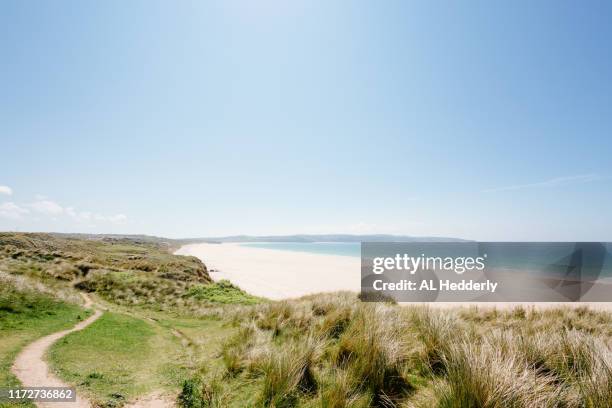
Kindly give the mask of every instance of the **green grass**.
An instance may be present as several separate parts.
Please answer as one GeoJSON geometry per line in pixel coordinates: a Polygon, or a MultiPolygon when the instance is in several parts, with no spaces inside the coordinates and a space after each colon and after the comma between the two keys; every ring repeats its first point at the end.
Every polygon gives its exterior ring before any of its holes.
{"type": "MultiPolygon", "coordinates": [[[[151,391],[167,391],[176,394],[184,379],[193,375],[206,359],[210,368],[216,365],[214,353],[219,351],[221,340],[234,330],[217,319],[193,317],[197,315],[220,315],[224,313],[219,307],[228,304],[239,306],[262,301],[225,282],[211,283],[205,266],[198,258],[172,255],[166,242],[135,239],[86,239],[45,234],[13,233],[0,233],[0,268],[8,272],[13,279],[41,283],[50,291],[65,291],[75,296],[74,287],[90,293],[114,313],[108,313],[86,329],[65,337],[53,346],[50,353],[50,362],[60,376],[101,405],[113,406],[151,391]]],[[[12,290],[5,290],[6,300],[0,305],[8,314],[21,316],[16,322],[6,321],[5,331],[17,324],[30,325],[28,336],[12,333],[0,347],[5,377],[10,378],[8,371],[17,349],[43,334],[70,327],[73,323],[47,327],[47,320],[54,323],[53,316],[43,316],[46,306],[51,314],[57,315],[56,320],[73,321],[60,315],[62,309],[53,305],[31,305],[31,299],[21,298],[12,290]]],[[[14,384],[1,376],[3,383],[14,384]]]]}
{"type": "Polygon", "coordinates": [[[188,290],[185,296],[213,303],[228,304],[254,304],[262,302],[260,298],[250,295],[227,280],[222,280],[208,285],[194,285],[188,290]]]}
{"type": "Polygon", "coordinates": [[[59,377],[72,384],[76,384],[79,391],[87,395],[101,407],[114,407],[154,391],[164,391],[177,396],[179,388],[185,379],[189,378],[205,364],[210,368],[222,366],[215,359],[221,343],[234,329],[217,320],[179,317],[160,312],[156,313],[141,310],[129,315],[113,312],[105,313],[102,317],[82,331],[73,333],[58,341],[51,349],[49,356],[51,364],[59,377]],[[144,320],[144,316],[148,317],[151,321],[144,320]]]}
{"type": "MultiPolygon", "coordinates": [[[[265,301],[249,295],[226,281],[210,283],[205,267],[192,258],[170,255],[160,242],[141,242],[125,239],[87,241],[34,234],[0,234],[0,265],[14,275],[24,275],[60,288],[74,285],[89,292],[111,312],[81,332],[73,333],[52,347],[50,361],[61,377],[74,384],[100,406],[119,406],[128,400],[155,390],[178,395],[182,407],[364,408],[368,407],[429,408],[541,407],[592,408],[612,406],[612,313],[592,311],[585,307],[542,310],[520,307],[509,310],[468,308],[434,309],[362,302],[352,293],[323,294],[279,302],[265,301]]],[[[16,340],[10,330],[21,325],[32,338],[42,335],[34,330],[48,330],[65,307],[31,294],[21,295],[8,289],[0,309],[5,316],[5,338],[16,340]]],[[[2,338],[0,350],[6,369],[15,353],[2,338]]]]}
{"type": "Polygon", "coordinates": [[[105,313],[102,317],[82,331],[73,333],[61,339],[52,346],[49,355],[50,362],[60,377],[73,384],[77,384],[80,391],[92,396],[103,406],[111,406],[147,392],[157,385],[158,371],[166,358],[162,353],[168,352],[167,347],[159,349],[154,328],[142,320],[114,313],[105,313]]]}
{"type": "MultiPolygon", "coordinates": [[[[23,347],[36,339],[48,334],[74,326],[77,322],[87,316],[88,312],[75,305],[66,303],[45,295],[27,290],[21,291],[6,282],[0,282],[0,387],[18,386],[19,382],[10,371],[13,361],[18,353],[23,347]]],[[[0,403],[0,407],[13,405],[0,403]]],[[[19,406],[34,406],[25,403],[19,406]]]]}
{"type": "Polygon", "coordinates": [[[194,285],[212,283],[205,265],[196,257],[175,255],[170,252],[171,246],[168,242],[110,238],[80,239],[48,234],[28,233],[0,233],[0,267],[13,274],[26,276],[48,283],[59,282],[76,287],[87,292],[95,292],[100,296],[114,303],[128,305],[146,305],[152,308],[163,309],[178,307],[185,309],[198,307],[197,302],[185,303],[185,293],[194,285]]]}

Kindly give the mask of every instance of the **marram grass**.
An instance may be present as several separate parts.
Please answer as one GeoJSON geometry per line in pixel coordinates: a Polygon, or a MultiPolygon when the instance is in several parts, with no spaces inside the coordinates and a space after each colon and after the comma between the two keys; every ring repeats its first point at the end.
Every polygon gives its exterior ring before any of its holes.
{"type": "Polygon", "coordinates": [[[237,334],[225,342],[222,353],[224,368],[213,376],[201,376],[202,389],[216,389],[228,407],[384,407],[445,408],[532,407],[595,408],[612,406],[612,387],[611,314],[582,308],[489,310],[472,308],[436,309],[361,302],[353,295],[345,293],[310,296],[291,301],[275,302],[235,309],[227,321],[239,327],[237,334]]]}

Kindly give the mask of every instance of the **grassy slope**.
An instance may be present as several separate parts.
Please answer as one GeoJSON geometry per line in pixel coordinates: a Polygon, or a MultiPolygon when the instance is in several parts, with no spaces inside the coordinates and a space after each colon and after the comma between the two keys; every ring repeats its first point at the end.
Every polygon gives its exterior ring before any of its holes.
{"type": "Polygon", "coordinates": [[[158,386],[161,371],[165,365],[176,359],[177,345],[170,336],[165,336],[145,321],[128,316],[110,312],[105,314],[85,330],[73,333],[58,341],[51,349],[49,356],[51,364],[57,368],[58,375],[71,383],[79,385],[79,389],[94,397],[104,404],[112,405],[113,401],[130,399],[150,391],[158,386]]]}
{"type": "MultiPolygon", "coordinates": [[[[86,316],[88,312],[73,304],[66,303],[49,296],[26,290],[19,290],[6,282],[0,282],[0,385],[5,386],[15,386],[19,385],[18,381],[9,370],[19,350],[25,345],[42,336],[71,327],[86,316]]],[[[22,406],[32,406],[27,403],[22,406]]]]}
{"type": "Polygon", "coordinates": [[[26,275],[44,281],[61,281],[89,292],[95,292],[100,296],[119,304],[138,305],[152,305],[158,307],[171,307],[181,300],[192,285],[210,283],[211,280],[203,263],[194,257],[176,256],[168,252],[169,244],[143,242],[118,239],[88,240],[61,238],[45,234],[0,233],[0,266],[12,273],[26,275]]]}
{"type": "Polygon", "coordinates": [[[186,292],[186,297],[196,300],[205,301],[218,304],[245,304],[252,305],[263,302],[263,299],[248,294],[227,280],[220,280],[220,281],[205,285],[199,284],[193,286],[186,292]]]}
{"type": "Polygon", "coordinates": [[[140,310],[137,314],[108,313],[83,331],[71,334],[54,345],[51,350],[50,361],[60,377],[78,386],[79,391],[87,394],[101,406],[112,406],[156,390],[167,391],[175,395],[184,380],[191,377],[205,365],[209,370],[216,366],[220,368],[220,361],[214,361],[219,352],[221,343],[236,330],[216,319],[174,316],[166,312],[148,312],[140,310]]]}
{"type": "Polygon", "coordinates": [[[193,313],[210,306],[215,306],[220,303],[251,304],[261,301],[227,282],[212,283],[205,265],[196,257],[172,255],[173,242],[134,240],[116,238],[94,239],[65,238],[46,234],[0,233],[0,268],[14,274],[23,275],[47,282],[62,282],[88,292],[94,292],[102,298],[117,305],[142,306],[159,310],[171,310],[178,309],[193,313]]]}
{"type": "Polygon", "coordinates": [[[612,314],[583,308],[540,311],[521,309],[507,311],[469,309],[435,310],[362,303],[352,294],[317,295],[286,302],[262,302],[223,282],[212,285],[199,273],[197,263],[189,265],[180,257],[172,257],[156,243],[106,242],[47,242],[47,237],[25,237],[38,247],[9,247],[7,262],[13,273],[57,281],[94,291],[114,313],[79,333],[75,333],[53,349],[52,358],[60,374],[91,393],[98,400],[111,405],[123,401],[116,393],[128,398],[159,387],[175,391],[182,382],[181,402],[184,407],[356,407],[560,407],[612,407],[612,314]],[[116,367],[111,358],[118,358],[126,372],[115,378],[116,367]],[[82,261],[96,266],[79,267],[82,261]]]}
{"type": "MultiPolygon", "coordinates": [[[[94,298],[112,311],[84,330],[67,336],[51,348],[50,361],[60,377],[73,384],[102,405],[115,406],[126,400],[153,390],[172,390],[174,394],[184,379],[192,375],[217,347],[219,339],[231,333],[232,329],[214,319],[198,319],[195,314],[207,314],[219,304],[253,304],[261,301],[227,282],[212,283],[203,264],[195,258],[171,255],[168,251],[169,246],[159,242],[145,242],[121,239],[101,240],[86,240],[38,234],[18,234],[0,233],[0,268],[17,278],[44,283],[45,287],[70,291],[72,286],[95,293],[94,298]],[[181,334],[188,331],[189,339],[181,334]]],[[[72,326],[75,322],[69,313],[79,309],[31,293],[32,298],[20,297],[14,288],[6,288],[4,306],[5,310],[20,309],[18,323],[29,331],[14,332],[0,344],[0,384],[18,385],[8,371],[15,355],[21,347],[44,334],[72,326]],[[40,304],[32,305],[33,299],[38,299],[40,304]]],[[[16,324],[12,310],[3,330],[9,330],[16,324]]]]}

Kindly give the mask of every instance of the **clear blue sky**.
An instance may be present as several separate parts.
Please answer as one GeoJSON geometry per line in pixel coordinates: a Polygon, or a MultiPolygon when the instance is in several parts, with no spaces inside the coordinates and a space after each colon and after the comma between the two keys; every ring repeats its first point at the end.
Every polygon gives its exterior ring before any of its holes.
{"type": "Polygon", "coordinates": [[[0,230],[146,233],[174,237],[223,235],[337,232],[453,236],[484,240],[612,240],[612,2],[600,1],[477,2],[245,1],[183,2],[128,1],[6,1],[0,2],[0,230]]]}

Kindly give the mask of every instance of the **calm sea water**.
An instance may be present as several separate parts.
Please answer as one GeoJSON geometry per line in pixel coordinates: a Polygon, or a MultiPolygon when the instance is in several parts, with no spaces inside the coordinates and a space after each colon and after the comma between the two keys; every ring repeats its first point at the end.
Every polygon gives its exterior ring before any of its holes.
{"type": "MultiPolygon", "coordinates": [[[[553,264],[567,265],[570,260],[567,256],[572,245],[561,243],[513,243],[509,244],[499,243],[487,244],[490,258],[488,262],[489,266],[503,267],[524,270],[539,270],[553,264]]],[[[361,247],[359,242],[316,242],[312,243],[290,242],[271,242],[269,243],[245,243],[241,246],[280,250],[355,257],[361,257],[361,247]]],[[[612,277],[612,243],[605,243],[606,251],[602,265],[595,268],[601,272],[601,277],[612,277]]],[[[458,244],[433,244],[426,252],[432,256],[448,256],[453,254],[453,247],[458,244]]],[[[587,257],[583,266],[585,272],[589,267],[589,258],[587,257]]],[[[460,252],[453,256],[461,256],[460,252]]],[[[418,249],[415,253],[422,253],[418,249]]],[[[393,252],[388,255],[393,256],[393,252]]]]}
{"type": "Polygon", "coordinates": [[[356,242],[319,242],[311,243],[289,242],[280,242],[276,243],[249,243],[241,244],[242,246],[260,248],[304,252],[320,254],[337,255],[344,256],[359,257],[361,256],[360,243],[356,242]]]}

